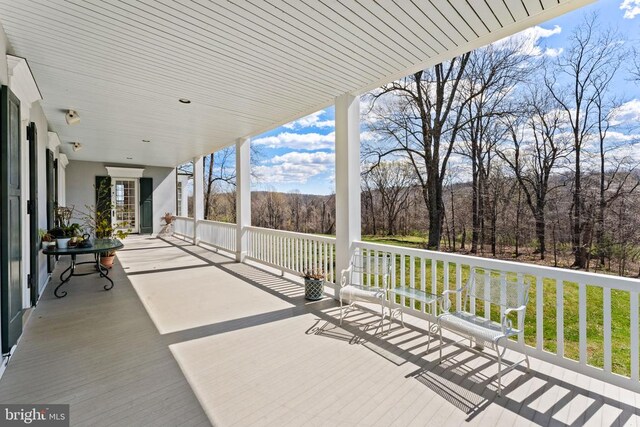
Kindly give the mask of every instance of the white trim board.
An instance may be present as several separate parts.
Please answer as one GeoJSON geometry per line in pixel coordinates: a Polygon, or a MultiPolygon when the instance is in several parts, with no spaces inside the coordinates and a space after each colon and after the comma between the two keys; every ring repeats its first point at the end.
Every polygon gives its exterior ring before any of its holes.
{"type": "Polygon", "coordinates": [[[105,167],[107,172],[110,177],[127,178],[141,178],[144,172],[144,168],[119,167],[107,166],[105,167]]]}

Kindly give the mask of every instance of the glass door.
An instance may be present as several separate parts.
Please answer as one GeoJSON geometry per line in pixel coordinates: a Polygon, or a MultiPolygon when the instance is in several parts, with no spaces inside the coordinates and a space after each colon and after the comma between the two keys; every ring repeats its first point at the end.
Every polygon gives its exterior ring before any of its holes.
{"type": "Polygon", "coordinates": [[[114,178],[113,181],[112,203],[113,207],[112,216],[112,223],[115,229],[120,229],[125,230],[129,229],[134,233],[138,233],[138,187],[136,179],[114,178]]]}

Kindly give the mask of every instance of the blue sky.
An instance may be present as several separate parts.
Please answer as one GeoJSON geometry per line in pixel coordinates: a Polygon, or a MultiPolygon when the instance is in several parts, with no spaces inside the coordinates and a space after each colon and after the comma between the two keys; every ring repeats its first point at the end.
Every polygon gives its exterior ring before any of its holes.
{"type": "MultiPolygon", "coordinates": [[[[302,193],[315,194],[330,194],[334,189],[334,108],[328,108],[253,138],[252,143],[259,147],[262,154],[260,159],[254,163],[254,173],[261,178],[252,185],[253,190],[273,190],[287,192],[297,190],[302,193]]],[[[640,47],[640,0],[600,0],[593,4],[528,30],[532,40],[543,55],[556,55],[563,49],[573,29],[582,21],[585,14],[598,13],[601,27],[611,26],[618,29],[628,42],[640,47]]],[[[625,117],[629,120],[640,122],[640,89],[636,84],[627,82],[621,72],[615,83],[616,90],[625,102],[625,117]]]]}

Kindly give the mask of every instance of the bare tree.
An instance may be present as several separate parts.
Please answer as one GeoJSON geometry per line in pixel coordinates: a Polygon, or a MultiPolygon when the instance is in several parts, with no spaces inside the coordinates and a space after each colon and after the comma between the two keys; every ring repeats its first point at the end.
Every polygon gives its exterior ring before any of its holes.
{"type": "Polygon", "coordinates": [[[373,165],[366,173],[374,185],[377,193],[380,197],[381,201],[382,214],[386,220],[386,227],[387,235],[393,235],[397,233],[397,228],[400,214],[407,211],[410,201],[409,197],[414,186],[414,173],[411,166],[405,162],[380,162],[373,165]]]}
{"type": "Polygon", "coordinates": [[[588,258],[587,231],[591,231],[587,225],[585,203],[582,185],[582,161],[583,147],[596,126],[595,94],[599,87],[606,84],[616,72],[622,60],[622,51],[615,32],[611,30],[599,31],[596,24],[598,16],[592,15],[576,28],[569,39],[569,46],[564,53],[556,58],[551,69],[545,71],[544,81],[550,95],[556,100],[567,117],[573,141],[574,157],[574,172],[572,204],[571,208],[572,240],[574,258],[573,267],[586,268],[588,258]]]}
{"type": "Polygon", "coordinates": [[[215,214],[212,208],[212,202],[214,193],[219,191],[226,192],[235,187],[235,181],[236,177],[235,168],[235,147],[226,147],[226,148],[210,154],[204,158],[203,164],[205,181],[204,184],[204,207],[205,219],[215,219],[215,214]]]}
{"type": "Polygon", "coordinates": [[[384,157],[402,155],[406,157],[414,169],[429,216],[429,233],[427,247],[434,249],[439,249],[444,215],[443,186],[449,160],[462,118],[461,110],[470,99],[461,99],[459,88],[471,53],[466,53],[447,62],[438,64],[431,69],[418,72],[410,76],[384,86],[372,96],[372,109],[377,119],[369,123],[370,128],[383,138],[383,142],[375,146],[368,145],[368,154],[373,156],[377,163],[384,157]]]}
{"type": "Polygon", "coordinates": [[[560,184],[550,185],[550,179],[555,172],[559,162],[562,162],[571,151],[571,145],[567,139],[562,136],[563,122],[563,115],[558,104],[548,97],[545,91],[540,90],[533,84],[530,88],[520,112],[503,118],[508,130],[511,147],[504,146],[499,152],[500,156],[512,170],[524,194],[526,203],[535,219],[537,246],[535,252],[540,254],[540,259],[545,259],[546,247],[546,227],[545,212],[548,196],[560,184]]]}
{"type": "Polygon", "coordinates": [[[485,189],[486,182],[491,172],[491,162],[495,154],[494,149],[504,131],[499,120],[500,116],[511,112],[512,103],[507,101],[515,86],[524,81],[530,72],[531,67],[522,66],[530,58],[522,53],[525,40],[521,38],[512,38],[501,43],[473,51],[464,75],[465,84],[461,86],[461,91],[466,93],[470,101],[465,106],[462,113],[464,117],[460,131],[462,139],[460,154],[467,156],[471,160],[472,174],[472,227],[471,252],[476,254],[479,242],[484,234],[484,212],[487,196],[485,189]]]}

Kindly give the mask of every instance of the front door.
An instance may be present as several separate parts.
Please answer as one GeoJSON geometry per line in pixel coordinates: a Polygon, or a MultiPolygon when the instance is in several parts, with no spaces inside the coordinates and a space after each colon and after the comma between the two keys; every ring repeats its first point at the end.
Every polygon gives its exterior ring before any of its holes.
{"type": "Polygon", "coordinates": [[[112,213],[112,222],[114,229],[129,230],[134,233],[138,233],[138,190],[137,179],[119,178],[113,178],[112,201],[113,210],[112,213]]]}
{"type": "Polygon", "coordinates": [[[8,353],[16,343],[22,331],[21,256],[22,252],[21,195],[21,173],[20,166],[21,160],[20,145],[20,102],[7,86],[2,86],[0,94],[0,243],[0,267],[1,289],[0,287],[2,336],[1,343],[2,353],[8,353]]]}

